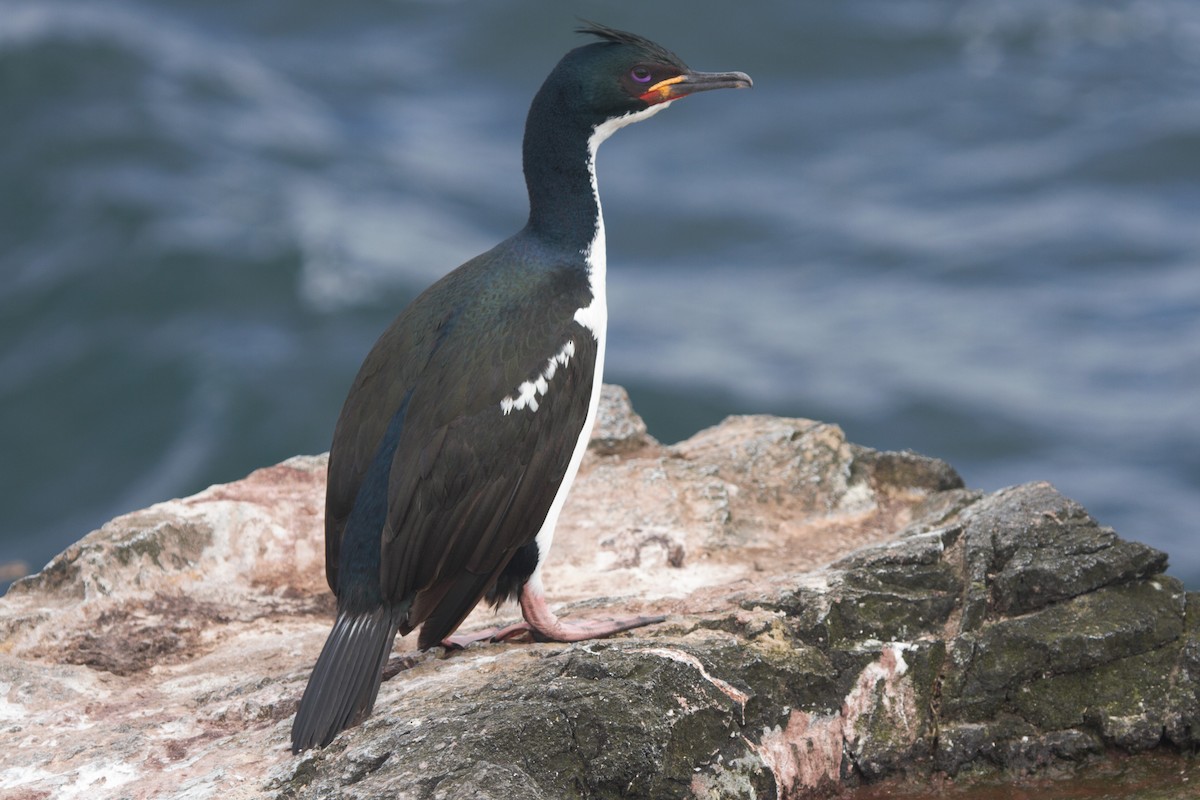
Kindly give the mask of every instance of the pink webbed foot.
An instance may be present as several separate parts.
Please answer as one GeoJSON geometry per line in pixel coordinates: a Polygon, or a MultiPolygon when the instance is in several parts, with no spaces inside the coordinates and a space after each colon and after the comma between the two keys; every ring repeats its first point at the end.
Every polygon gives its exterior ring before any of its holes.
{"type": "Polygon", "coordinates": [[[471,644],[482,641],[498,642],[516,638],[527,633],[537,642],[575,642],[608,637],[617,633],[665,621],[666,617],[662,615],[642,615],[600,620],[562,621],[550,610],[542,594],[531,589],[528,584],[521,591],[520,604],[525,621],[502,627],[498,627],[467,634],[457,634],[443,640],[442,644],[449,649],[465,648],[471,644]]]}
{"type": "Polygon", "coordinates": [[[443,639],[441,643],[447,650],[462,649],[479,642],[499,642],[517,638],[523,634],[532,632],[527,622],[520,622],[505,626],[499,626],[469,633],[457,633],[443,639]]]}
{"type": "Polygon", "coordinates": [[[520,604],[524,617],[535,640],[545,642],[576,642],[607,637],[617,633],[664,621],[666,616],[633,616],[603,620],[584,620],[569,622],[562,621],[550,610],[542,594],[531,589],[528,584],[521,591],[520,604]]]}

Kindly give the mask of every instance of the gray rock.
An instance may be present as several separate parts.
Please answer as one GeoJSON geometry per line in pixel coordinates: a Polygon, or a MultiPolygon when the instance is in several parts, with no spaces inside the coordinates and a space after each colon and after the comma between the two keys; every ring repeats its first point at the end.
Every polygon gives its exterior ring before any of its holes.
{"type": "MultiPolygon", "coordinates": [[[[298,457],[239,481],[118,518],[66,550],[41,572],[17,582],[0,603],[0,796],[354,798],[781,797],[900,776],[909,779],[1072,770],[1115,753],[1200,746],[1200,601],[1167,575],[1165,554],[1120,538],[1047,484],[1028,484],[987,495],[966,489],[949,465],[911,453],[880,453],[849,444],[835,425],[767,417],[735,417],[672,447],[653,441],[621,390],[607,388],[594,442],[560,524],[545,584],[564,615],[664,613],[668,622],[604,642],[482,645],[447,656],[399,641],[373,716],[322,750],[295,757],[288,750],[289,721],[333,614],[322,566],[323,457],[298,457]]],[[[464,628],[495,625],[495,613],[480,609],[464,628]]]]}
{"type": "Polygon", "coordinates": [[[589,447],[593,453],[604,455],[629,454],[643,448],[658,446],[658,442],[648,434],[646,424],[639,415],[634,412],[627,392],[622,386],[606,385],[602,387],[600,403],[589,447]]]}

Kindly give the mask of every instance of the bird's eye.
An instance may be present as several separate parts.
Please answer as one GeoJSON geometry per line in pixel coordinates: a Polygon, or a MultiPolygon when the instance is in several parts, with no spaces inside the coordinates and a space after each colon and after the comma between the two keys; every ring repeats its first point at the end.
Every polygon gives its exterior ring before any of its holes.
{"type": "Polygon", "coordinates": [[[630,75],[634,81],[641,83],[646,83],[650,82],[652,75],[649,69],[643,66],[636,66],[631,70],[630,75]]]}

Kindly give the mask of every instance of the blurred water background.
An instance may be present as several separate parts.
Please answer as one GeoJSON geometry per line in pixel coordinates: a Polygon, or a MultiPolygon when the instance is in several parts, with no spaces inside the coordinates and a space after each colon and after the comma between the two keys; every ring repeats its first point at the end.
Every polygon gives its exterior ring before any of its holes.
{"type": "Polygon", "coordinates": [[[138,0],[0,0],[0,562],[25,561],[32,569],[112,516],[232,479],[295,454],[325,451],[345,391],[367,349],[398,310],[435,278],[522,226],[526,210],[519,144],[528,101],[561,53],[585,40],[570,32],[584,16],[660,39],[699,69],[749,71],[754,90],[701,95],[612,138],[598,160],[608,226],[610,307],[609,381],[626,385],[655,437],[673,442],[732,413],[777,413],[837,422],[854,442],[944,457],[979,489],[1047,479],[1122,534],[1169,551],[1173,573],[1200,590],[1200,5],[1193,1],[986,0],[831,3],[381,2],[138,0]]]}

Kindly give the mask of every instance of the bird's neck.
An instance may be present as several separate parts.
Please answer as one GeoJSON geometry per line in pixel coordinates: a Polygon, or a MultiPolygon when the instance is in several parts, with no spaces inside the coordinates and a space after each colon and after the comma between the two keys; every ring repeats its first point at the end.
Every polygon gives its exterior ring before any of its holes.
{"type": "Polygon", "coordinates": [[[527,125],[524,143],[524,169],[530,204],[529,230],[539,238],[557,248],[586,255],[599,238],[602,247],[603,220],[595,175],[595,149],[598,143],[592,126],[577,121],[558,118],[551,111],[551,119],[541,116],[527,125]]]}
{"type": "Polygon", "coordinates": [[[608,120],[590,123],[571,116],[548,98],[544,89],[535,99],[526,128],[523,151],[524,169],[530,202],[530,215],[527,230],[547,242],[583,254],[591,260],[604,261],[604,227],[595,169],[596,154],[600,144],[618,129],[651,116],[670,105],[670,101],[608,120]]]}

